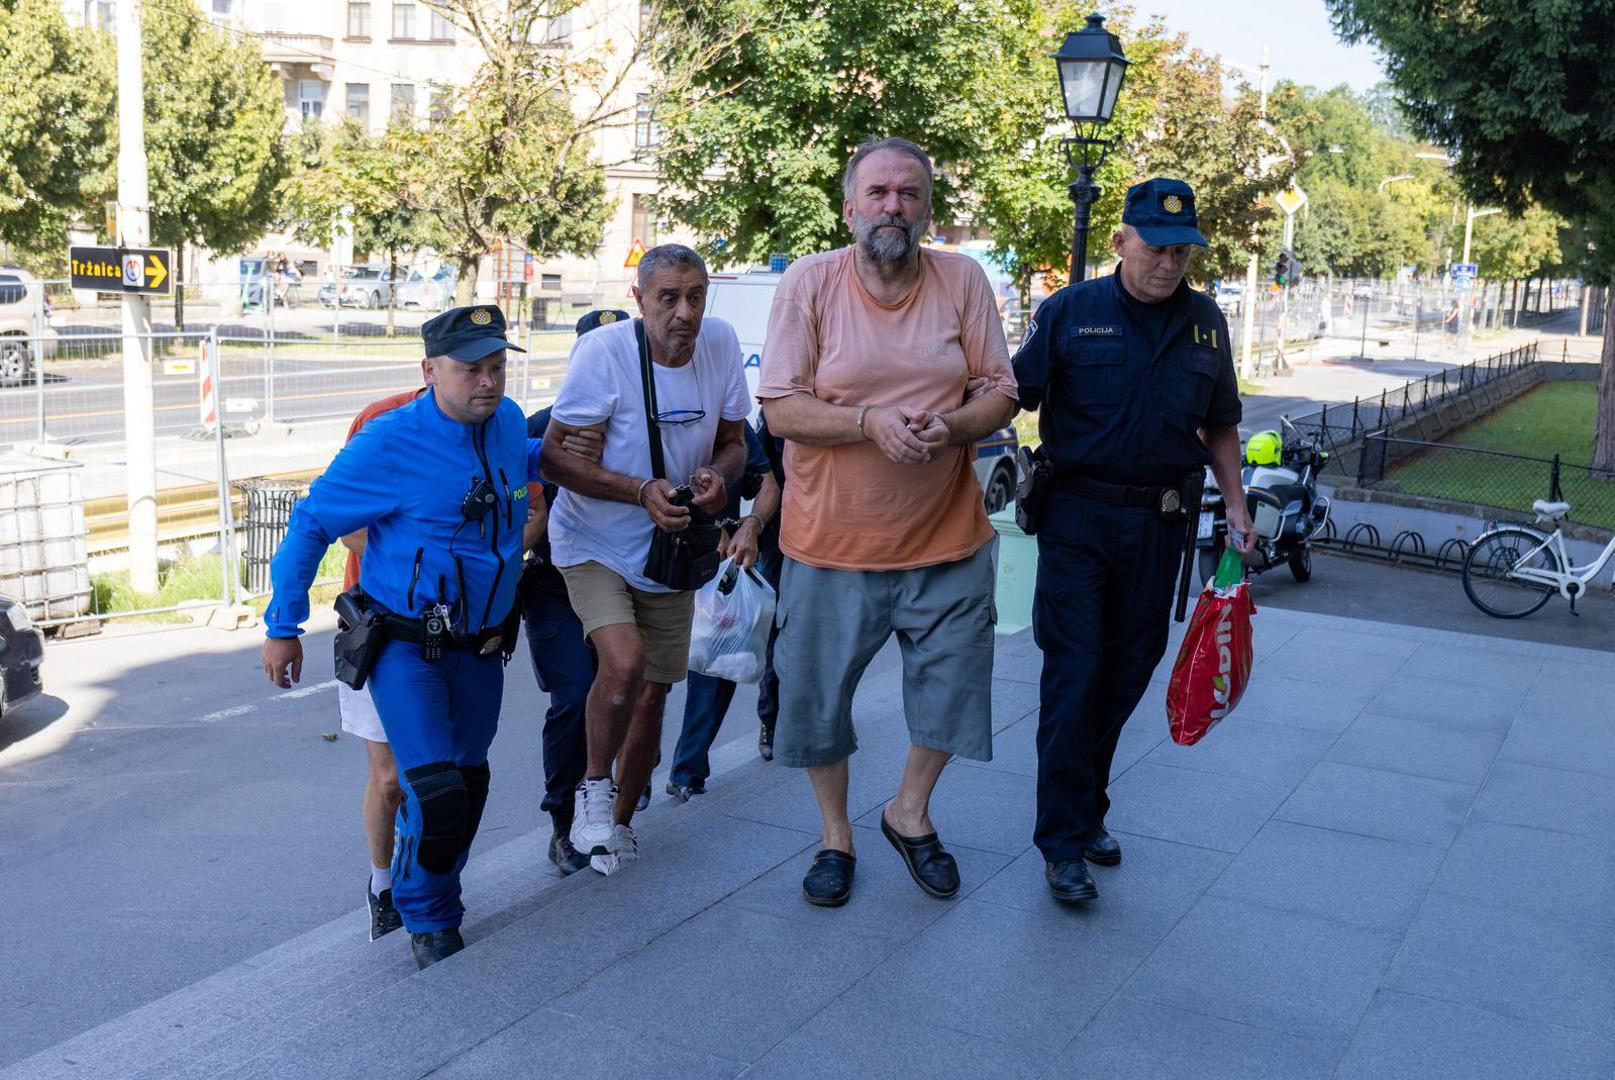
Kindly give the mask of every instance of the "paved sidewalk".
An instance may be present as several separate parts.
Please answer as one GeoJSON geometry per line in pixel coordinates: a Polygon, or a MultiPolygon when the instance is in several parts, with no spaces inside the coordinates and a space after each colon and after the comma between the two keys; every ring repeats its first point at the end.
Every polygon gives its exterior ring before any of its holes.
{"type": "Polygon", "coordinates": [[[802,774],[752,761],[714,780],[713,793],[685,807],[659,802],[640,824],[643,860],[615,877],[553,878],[535,833],[472,857],[466,953],[416,974],[400,938],[364,944],[360,911],[3,1071],[2,1077],[716,1076],[779,1077],[989,1076],[1370,1078],[1599,1077],[1615,1075],[1615,731],[1608,719],[1615,655],[1271,609],[1256,616],[1256,675],[1240,709],[1196,748],[1165,740],[1163,671],[1120,742],[1111,824],[1127,852],[1120,868],[1096,870],[1101,900],[1069,909],[1048,899],[1032,831],[1038,655],[1026,633],[1000,643],[995,682],[995,761],[949,767],[933,814],[965,877],[960,897],[941,903],[918,892],[874,826],[898,775],[905,740],[890,656],[857,699],[862,748],[852,763],[860,861],[852,902],[838,911],[809,908],[799,882],[816,846],[816,814],[802,774]]]}

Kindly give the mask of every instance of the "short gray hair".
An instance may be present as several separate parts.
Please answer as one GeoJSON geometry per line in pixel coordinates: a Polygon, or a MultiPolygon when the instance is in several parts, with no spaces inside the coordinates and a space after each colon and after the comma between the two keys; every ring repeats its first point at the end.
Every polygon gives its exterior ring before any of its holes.
{"type": "Polygon", "coordinates": [[[668,267],[684,267],[698,270],[704,277],[708,275],[708,269],[702,257],[692,248],[679,244],[669,243],[653,247],[643,253],[637,266],[636,284],[641,291],[646,290],[655,271],[668,267]]]}
{"type": "Polygon", "coordinates": [[[891,137],[867,139],[857,147],[847,165],[842,178],[843,196],[849,201],[854,200],[857,169],[864,159],[877,151],[890,150],[907,154],[922,165],[926,183],[926,201],[929,205],[934,185],[934,169],[931,160],[924,150],[915,143],[905,138],[891,137]]]}

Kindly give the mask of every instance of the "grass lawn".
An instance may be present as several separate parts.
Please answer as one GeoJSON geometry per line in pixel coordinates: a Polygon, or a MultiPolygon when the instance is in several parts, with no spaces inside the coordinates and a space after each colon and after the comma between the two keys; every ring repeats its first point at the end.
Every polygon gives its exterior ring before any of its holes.
{"type": "MultiPolygon", "coordinates": [[[[113,613],[165,607],[189,601],[218,600],[223,590],[222,571],[217,554],[197,557],[189,556],[159,563],[159,591],[156,595],[136,593],[130,586],[128,572],[122,570],[92,576],[92,610],[97,613],[113,613]]],[[[331,603],[340,589],[340,581],[345,571],[347,551],[339,545],[332,545],[323,557],[316,576],[318,583],[311,592],[311,604],[331,603]]],[[[186,622],[191,618],[186,612],[161,612],[150,615],[132,617],[132,621],[167,622],[186,622]]],[[[261,615],[269,600],[268,596],[250,599],[247,603],[261,615]]]]}
{"type": "MultiPolygon", "coordinates": [[[[1486,417],[1447,436],[1445,444],[1548,460],[1558,453],[1568,463],[1585,464],[1590,458],[1598,384],[1589,381],[1542,384],[1486,417]]],[[[1547,498],[1550,492],[1551,467],[1543,461],[1524,461],[1474,454],[1427,451],[1394,466],[1389,474],[1402,492],[1525,511],[1534,500],[1547,498]]],[[[1573,506],[1572,521],[1615,530],[1615,483],[1590,478],[1585,471],[1567,467],[1561,471],[1561,487],[1573,506]]]]}

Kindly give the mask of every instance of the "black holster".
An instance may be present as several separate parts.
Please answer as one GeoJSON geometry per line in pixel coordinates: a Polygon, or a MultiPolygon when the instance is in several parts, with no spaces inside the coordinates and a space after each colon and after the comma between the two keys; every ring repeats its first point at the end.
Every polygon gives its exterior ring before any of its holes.
{"type": "Polygon", "coordinates": [[[362,690],[386,639],[386,633],[380,610],[368,607],[367,596],[356,586],[337,595],[334,606],[339,620],[339,628],[333,639],[335,678],[355,690],[362,690]]]}
{"type": "Polygon", "coordinates": [[[1197,553],[1198,526],[1204,490],[1205,473],[1203,469],[1198,469],[1185,477],[1182,489],[1182,509],[1186,519],[1184,545],[1181,561],[1175,615],[1175,622],[1185,622],[1189,594],[1192,586],[1191,576],[1197,553]]]}
{"type": "Polygon", "coordinates": [[[1023,533],[1029,536],[1035,535],[1041,527],[1054,480],[1054,464],[1042,445],[1035,448],[1021,446],[1017,452],[1018,477],[1016,491],[1016,523],[1023,533]]]}

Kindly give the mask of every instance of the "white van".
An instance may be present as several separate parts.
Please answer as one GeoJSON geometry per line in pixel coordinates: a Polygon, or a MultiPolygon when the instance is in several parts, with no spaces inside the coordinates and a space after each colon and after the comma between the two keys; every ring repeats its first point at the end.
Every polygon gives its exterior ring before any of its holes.
{"type": "MultiPolygon", "coordinates": [[[[755,398],[771,303],[781,275],[767,271],[734,274],[711,274],[705,314],[720,317],[734,326],[741,345],[748,387],[753,399],[753,422],[759,409],[755,398]]],[[[1019,443],[1013,427],[1005,427],[976,444],[975,472],[983,489],[986,508],[990,514],[1001,510],[1013,500],[1015,487],[1015,456],[1019,443]]]]}

